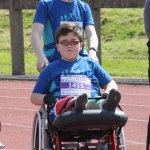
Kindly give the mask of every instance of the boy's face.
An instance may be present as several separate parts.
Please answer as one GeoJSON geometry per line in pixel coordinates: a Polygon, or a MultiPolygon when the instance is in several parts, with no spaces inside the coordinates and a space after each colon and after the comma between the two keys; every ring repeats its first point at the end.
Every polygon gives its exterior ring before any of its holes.
{"type": "Polygon", "coordinates": [[[76,60],[79,55],[80,50],[82,49],[83,43],[84,42],[80,42],[77,36],[75,36],[73,32],[68,33],[66,36],[60,36],[59,38],[59,42],[60,43],[56,44],[57,48],[61,55],[62,59],[63,59],[69,62],[76,60]]]}

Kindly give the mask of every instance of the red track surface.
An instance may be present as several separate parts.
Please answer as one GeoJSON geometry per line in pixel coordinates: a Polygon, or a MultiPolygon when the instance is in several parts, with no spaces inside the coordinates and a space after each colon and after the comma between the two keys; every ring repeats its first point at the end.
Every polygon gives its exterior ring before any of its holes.
{"type": "MultiPolygon", "coordinates": [[[[33,118],[35,111],[39,109],[39,107],[33,105],[30,101],[30,95],[34,86],[35,82],[31,82],[23,81],[25,82],[17,81],[0,81],[0,120],[2,124],[2,130],[0,134],[0,141],[5,145],[5,149],[13,150],[20,149],[18,150],[25,149],[30,149],[31,138],[31,134],[33,118]]],[[[126,142],[126,150],[146,150],[146,136],[148,120],[150,112],[150,86],[139,86],[123,85],[119,85],[119,89],[122,94],[122,97],[120,105],[129,118],[124,130],[126,142]]]]}

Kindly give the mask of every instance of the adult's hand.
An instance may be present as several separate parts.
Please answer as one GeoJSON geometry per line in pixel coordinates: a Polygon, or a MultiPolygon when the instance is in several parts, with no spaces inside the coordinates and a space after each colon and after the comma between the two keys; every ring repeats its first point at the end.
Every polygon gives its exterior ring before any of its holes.
{"type": "Polygon", "coordinates": [[[38,59],[37,64],[37,68],[38,72],[40,72],[47,66],[48,66],[49,63],[46,57],[44,58],[42,57],[38,59]]]}

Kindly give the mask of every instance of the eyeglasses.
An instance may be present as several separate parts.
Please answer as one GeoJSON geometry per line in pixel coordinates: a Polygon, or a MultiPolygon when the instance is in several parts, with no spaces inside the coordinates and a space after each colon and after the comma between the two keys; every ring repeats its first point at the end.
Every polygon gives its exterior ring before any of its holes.
{"type": "Polygon", "coordinates": [[[76,45],[81,42],[79,41],[74,40],[70,41],[64,40],[58,43],[62,44],[60,45],[67,46],[69,45],[74,46],[76,45]]]}

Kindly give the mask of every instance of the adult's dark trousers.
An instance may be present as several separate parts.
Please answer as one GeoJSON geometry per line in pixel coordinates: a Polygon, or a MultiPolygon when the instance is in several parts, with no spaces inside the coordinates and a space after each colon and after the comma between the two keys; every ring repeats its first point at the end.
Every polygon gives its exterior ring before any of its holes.
{"type": "Polygon", "coordinates": [[[150,38],[148,42],[147,41],[148,51],[148,74],[149,84],[150,86],[150,38]]]}

